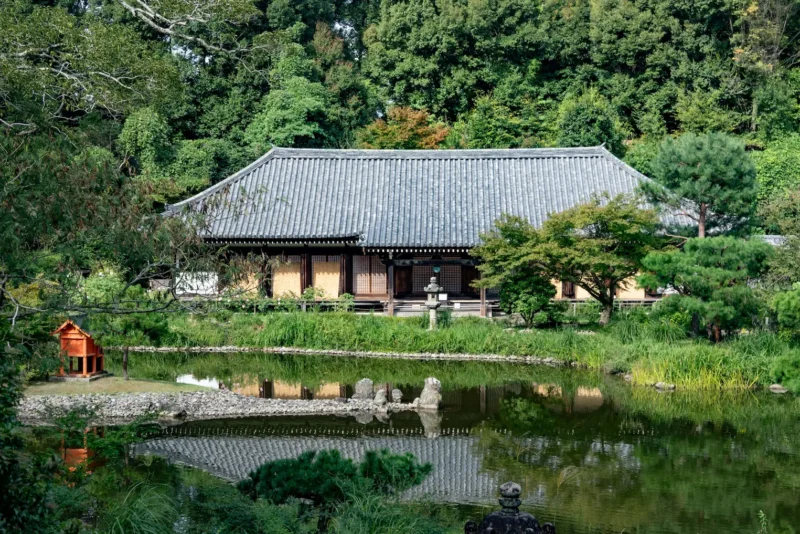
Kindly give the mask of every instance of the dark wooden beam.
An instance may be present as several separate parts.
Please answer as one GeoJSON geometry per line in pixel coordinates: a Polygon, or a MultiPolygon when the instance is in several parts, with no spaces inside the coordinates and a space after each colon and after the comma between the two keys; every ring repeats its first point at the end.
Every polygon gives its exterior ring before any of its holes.
{"type": "Polygon", "coordinates": [[[432,259],[425,260],[411,259],[397,259],[393,260],[393,264],[399,267],[416,266],[454,265],[467,266],[479,265],[479,261],[476,259],[469,258],[467,259],[440,259],[436,260],[432,259]]]}
{"type": "Polygon", "coordinates": [[[310,253],[306,253],[302,255],[301,263],[302,261],[302,270],[301,274],[302,284],[302,290],[304,291],[308,288],[312,287],[313,283],[312,258],[310,253]]]}
{"type": "Polygon", "coordinates": [[[394,268],[394,264],[391,260],[387,267],[387,284],[388,294],[387,313],[390,317],[394,315],[394,301],[395,291],[394,268]]]}

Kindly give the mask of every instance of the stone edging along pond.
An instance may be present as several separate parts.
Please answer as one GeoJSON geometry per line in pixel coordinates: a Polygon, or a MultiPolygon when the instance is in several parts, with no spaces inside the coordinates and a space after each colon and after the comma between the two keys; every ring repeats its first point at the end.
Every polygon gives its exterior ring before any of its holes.
{"type": "MultiPolygon", "coordinates": [[[[169,347],[131,346],[127,348],[131,352],[168,353],[180,352],[199,353],[261,353],[303,355],[312,355],[363,358],[396,359],[427,361],[469,361],[536,364],[557,367],[565,366],[580,367],[579,362],[570,362],[548,357],[505,355],[498,354],[428,353],[415,353],[313,349],[308,349],[292,347],[265,347],[261,348],[251,347],[226,346],[218,347],[169,347]]],[[[123,347],[106,347],[106,350],[122,351],[123,347]]]]}

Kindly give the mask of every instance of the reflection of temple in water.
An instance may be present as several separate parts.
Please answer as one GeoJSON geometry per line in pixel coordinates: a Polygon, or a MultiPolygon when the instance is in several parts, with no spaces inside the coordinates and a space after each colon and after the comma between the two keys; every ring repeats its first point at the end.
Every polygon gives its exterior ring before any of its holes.
{"type": "MultiPolygon", "coordinates": [[[[556,400],[561,400],[564,404],[548,404],[549,409],[571,413],[587,413],[600,408],[603,404],[603,395],[599,388],[579,387],[571,394],[554,384],[527,384],[514,383],[497,386],[480,386],[467,389],[443,390],[442,397],[444,410],[455,410],[486,414],[498,413],[502,399],[509,396],[536,396],[556,400]]],[[[350,398],[354,390],[353,385],[338,383],[324,383],[316,387],[308,387],[302,384],[278,380],[244,377],[233,384],[232,390],[237,393],[269,399],[323,399],[350,398]]],[[[385,383],[375,384],[375,390],[384,389],[389,399],[393,389],[398,388],[403,392],[403,402],[410,402],[421,394],[423,387],[385,383]]]]}
{"type": "MultiPolygon", "coordinates": [[[[295,457],[308,450],[339,449],[345,457],[360,460],[367,450],[386,449],[396,453],[410,452],[422,461],[433,464],[433,474],[420,487],[412,489],[408,496],[428,495],[443,502],[488,503],[495,499],[500,474],[484,469],[486,451],[481,448],[481,437],[483,430],[508,435],[506,430],[492,430],[491,422],[504,408],[503,399],[527,398],[555,413],[580,415],[601,409],[605,401],[599,388],[581,387],[569,389],[552,384],[514,384],[497,386],[479,386],[467,389],[442,391],[443,411],[426,413],[404,412],[388,415],[360,415],[356,417],[303,417],[261,418],[226,421],[197,422],[165,429],[161,437],[136,446],[136,454],[154,454],[197,467],[231,480],[239,480],[264,462],[295,457]]],[[[266,398],[299,399],[351,397],[353,385],[329,383],[314,387],[278,380],[259,380],[233,382],[232,391],[266,398]]],[[[538,455],[548,447],[549,438],[521,436],[514,438],[534,464],[538,455]]],[[[384,383],[374,385],[390,393],[393,388],[401,389],[405,403],[420,395],[422,387],[384,383]]]]}

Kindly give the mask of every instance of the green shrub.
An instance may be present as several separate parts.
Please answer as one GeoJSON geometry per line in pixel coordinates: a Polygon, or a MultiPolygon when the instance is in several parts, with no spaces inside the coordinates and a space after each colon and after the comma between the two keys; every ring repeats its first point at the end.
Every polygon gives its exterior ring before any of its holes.
{"type": "Polygon", "coordinates": [[[385,449],[378,451],[367,451],[359,469],[360,475],[371,482],[372,488],[383,494],[391,495],[400,493],[411,487],[418,485],[430,474],[433,467],[429,464],[419,464],[411,453],[401,454],[394,454],[385,449]]]}
{"type": "Polygon", "coordinates": [[[774,361],[771,370],[771,377],[774,382],[781,384],[791,391],[796,393],[800,393],[800,355],[796,351],[779,358],[774,361]]]}
{"type": "Polygon", "coordinates": [[[773,299],[773,306],[777,319],[779,328],[790,337],[800,335],[800,286],[790,291],[777,293],[773,299]]]}
{"type": "Polygon", "coordinates": [[[260,530],[266,534],[314,534],[318,533],[316,522],[312,515],[305,512],[299,502],[291,501],[282,505],[276,505],[260,498],[253,506],[254,522],[260,530]]]}
{"type": "Polygon", "coordinates": [[[311,500],[315,506],[325,508],[346,500],[345,488],[353,484],[366,483],[371,490],[383,494],[394,494],[421,483],[431,471],[431,464],[419,464],[411,454],[398,455],[385,450],[367,452],[364,460],[358,467],[352,460],[343,458],[338,450],[308,451],[294,459],[278,460],[264,464],[237,485],[240,491],[254,499],[263,497],[277,504],[285,503],[294,498],[311,500]]]}

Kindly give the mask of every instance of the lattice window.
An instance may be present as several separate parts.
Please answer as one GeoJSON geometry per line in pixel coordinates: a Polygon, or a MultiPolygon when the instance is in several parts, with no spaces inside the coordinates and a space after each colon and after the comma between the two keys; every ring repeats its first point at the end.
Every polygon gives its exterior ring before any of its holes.
{"type": "Polygon", "coordinates": [[[387,293],[387,277],[386,266],[382,264],[377,256],[373,256],[353,255],[353,271],[354,291],[356,295],[381,295],[387,293]]]}
{"type": "MultiPolygon", "coordinates": [[[[443,265],[438,276],[438,282],[444,289],[444,293],[457,294],[461,293],[461,283],[462,265],[443,265]]],[[[413,266],[413,293],[424,293],[424,288],[430,283],[430,279],[433,275],[433,270],[432,266],[413,266]]],[[[415,259],[430,259],[430,255],[426,257],[415,257],[415,259]]],[[[458,259],[458,257],[447,257],[446,259],[458,259]]]]}
{"type": "Polygon", "coordinates": [[[340,261],[340,255],[311,255],[312,263],[325,262],[336,262],[340,261]]]}

